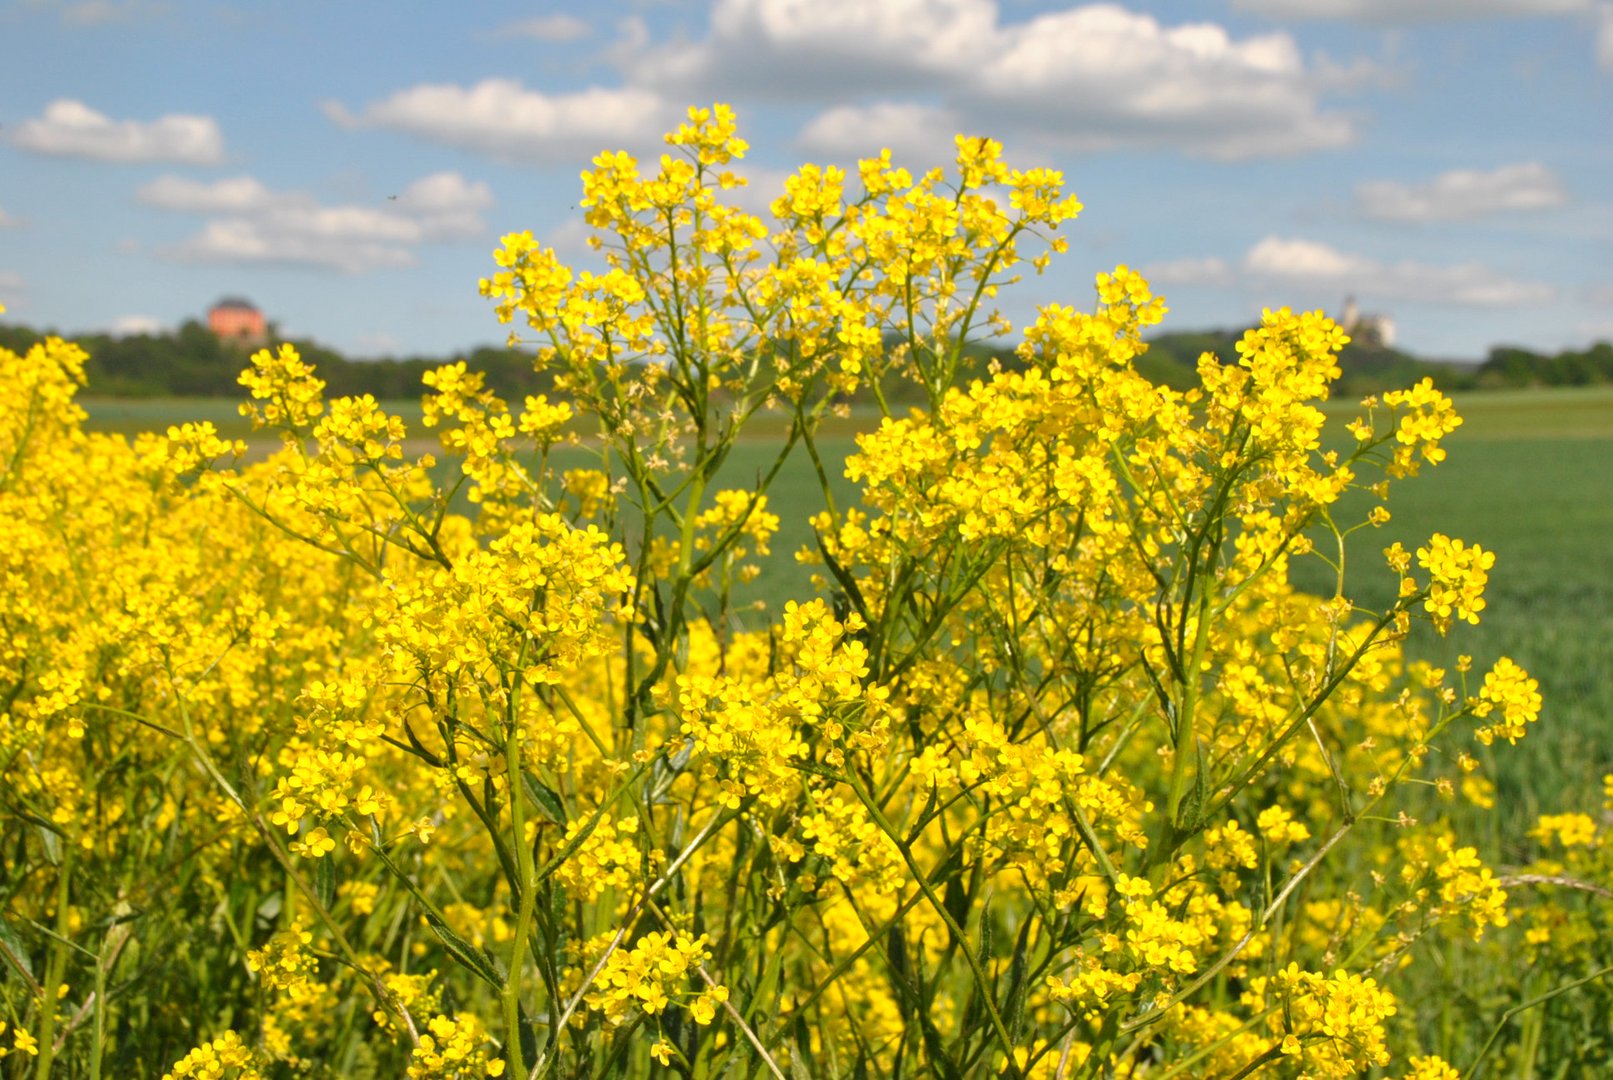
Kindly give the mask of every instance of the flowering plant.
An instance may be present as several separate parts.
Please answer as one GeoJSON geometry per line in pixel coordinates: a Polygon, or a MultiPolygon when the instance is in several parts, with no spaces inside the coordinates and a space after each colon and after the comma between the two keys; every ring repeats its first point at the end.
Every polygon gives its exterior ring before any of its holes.
{"type": "MultiPolygon", "coordinates": [[[[1059,229],[1081,210],[1054,170],[1012,171],[992,140],[959,137],[956,174],[911,175],[884,154],[846,172],[805,165],[761,219],[730,202],[745,144],[724,106],[691,112],[650,175],[624,153],[601,154],[582,182],[603,270],[577,273],[525,232],[506,236],[482,290],[557,388],[511,408],[460,363],[428,375],[422,422],[440,433],[441,454],[416,452],[403,421],[370,397],[325,400],[319,376],[290,347],[260,352],[242,377],[253,422],[283,435],[281,451],[251,466],[208,424],[128,442],[82,432],[80,352],[56,341],[23,358],[0,352],[3,529],[0,760],[7,786],[4,958],[15,1055],[72,1054],[96,1075],[107,1052],[166,1075],[683,1076],[1357,1076],[1417,1050],[1393,986],[1414,951],[1431,940],[1477,938],[1510,921],[1503,882],[1441,824],[1416,825],[1399,802],[1417,784],[1478,790],[1464,739],[1516,741],[1541,709],[1536,683],[1508,659],[1480,678],[1404,662],[1400,642],[1419,619],[1441,634],[1479,619],[1491,553],[1445,536],[1385,552],[1399,595],[1385,610],[1363,610],[1348,594],[1394,485],[1440,459],[1459,418],[1430,382],[1366,403],[1340,446],[1323,429],[1343,331],[1323,315],[1268,310],[1227,359],[1203,356],[1195,390],[1156,387],[1133,366],[1165,303],[1128,267],[1097,275],[1094,311],[1049,305],[1024,330],[1013,361],[969,378],[974,343],[1011,333],[997,295],[1065,249],[1059,229]],[[811,499],[811,593],[758,617],[756,564],[802,497],[811,499]],[[878,414],[841,465],[827,433],[863,397],[878,414]],[[724,470],[767,423],[784,432],[747,477],[724,470]],[[1331,595],[1297,592],[1288,571],[1301,558],[1330,566],[1331,595]],[[809,461],[816,491],[781,491],[779,476],[796,454],[809,461]],[[199,1006],[185,1016],[153,1007],[168,993],[199,1006]]],[[[1409,1057],[1410,1077],[1456,1075],[1433,1055],[1409,1057]]],[[[1575,845],[1597,828],[1541,823],[1575,845]]]]}

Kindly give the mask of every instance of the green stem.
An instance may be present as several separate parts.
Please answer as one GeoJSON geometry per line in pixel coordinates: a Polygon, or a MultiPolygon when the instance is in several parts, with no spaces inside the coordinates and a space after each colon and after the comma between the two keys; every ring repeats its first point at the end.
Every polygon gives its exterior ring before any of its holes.
{"type": "Polygon", "coordinates": [[[1461,1072],[1464,1077],[1472,1078],[1477,1076],[1478,1067],[1483,1063],[1506,1024],[1519,1015],[1560,995],[1613,973],[1613,966],[1607,966],[1579,979],[1560,985],[1552,990],[1524,1002],[1507,1010],[1498,1021],[1473,1061],[1461,1072]]]}
{"type": "Polygon", "coordinates": [[[506,1052],[512,1076],[522,1076],[526,1070],[520,1034],[520,999],[522,975],[529,944],[529,929],[532,920],[536,887],[532,849],[525,836],[525,794],[523,787],[519,703],[528,639],[524,637],[508,696],[506,736],[504,750],[518,879],[518,915],[512,938],[507,978],[501,992],[506,1032],[506,1052]]]}
{"type": "Polygon", "coordinates": [[[932,908],[947,926],[959,951],[969,967],[994,1032],[1004,1051],[1006,1074],[1018,1078],[1021,1074],[1016,1063],[1014,1042],[992,996],[992,985],[968,941],[964,931],[957,923],[941,898],[936,895],[925,874],[912,856],[909,845],[905,844],[852,771],[848,770],[846,779],[876,824],[894,844],[932,908]]]}
{"type": "Polygon", "coordinates": [[[58,875],[55,920],[55,935],[52,941],[40,1002],[39,1053],[36,1063],[35,1076],[42,1080],[50,1075],[54,1059],[55,1028],[56,1010],[65,971],[69,936],[71,929],[69,914],[70,884],[74,839],[64,836],[61,847],[62,854],[58,875]]]}

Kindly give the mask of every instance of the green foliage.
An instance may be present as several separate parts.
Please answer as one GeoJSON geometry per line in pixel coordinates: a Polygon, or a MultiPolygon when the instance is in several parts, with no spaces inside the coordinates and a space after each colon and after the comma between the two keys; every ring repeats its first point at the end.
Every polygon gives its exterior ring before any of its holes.
{"type": "Polygon", "coordinates": [[[1580,386],[1613,383],[1613,344],[1602,340],[1582,350],[1566,350],[1554,355],[1538,353],[1518,346],[1500,345],[1492,348],[1487,359],[1477,372],[1477,385],[1483,387],[1580,386]]]}
{"type": "MultiPolygon", "coordinates": [[[[191,397],[238,398],[240,388],[237,379],[250,350],[222,340],[199,321],[188,320],[175,333],[116,336],[104,334],[79,335],[75,338],[90,355],[85,372],[97,395],[116,398],[191,397]]],[[[315,342],[291,340],[301,354],[318,367],[333,395],[372,395],[381,400],[417,396],[423,375],[444,363],[444,358],[418,357],[356,360],[315,342]]],[[[485,386],[504,397],[519,400],[523,395],[549,390],[552,380],[533,370],[529,357],[501,347],[480,346],[455,356],[485,375],[485,386]]],[[[0,347],[21,354],[57,332],[13,324],[0,324],[0,347]]]]}

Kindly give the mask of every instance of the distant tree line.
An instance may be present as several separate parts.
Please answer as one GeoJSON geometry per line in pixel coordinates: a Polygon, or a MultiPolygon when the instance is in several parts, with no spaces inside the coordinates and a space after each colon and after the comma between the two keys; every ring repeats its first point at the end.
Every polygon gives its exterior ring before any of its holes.
{"type": "Polygon", "coordinates": [[[1554,354],[1543,354],[1517,346],[1503,345],[1492,348],[1487,359],[1476,371],[1477,386],[1486,387],[1563,386],[1580,386],[1613,382],[1613,343],[1602,341],[1582,350],[1568,350],[1554,354]]]}
{"type": "MultiPolygon", "coordinates": [[[[1480,385],[1475,365],[1425,360],[1402,351],[1373,344],[1352,342],[1343,349],[1339,361],[1341,375],[1332,390],[1333,397],[1358,397],[1385,392],[1431,376],[1443,391],[1473,389],[1480,385]]],[[[1134,361],[1138,370],[1154,382],[1182,391],[1198,385],[1197,369],[1200,356],[1208,352],[1224,363],[1237,362],[1236,344],[1245,332],[1241,329],[1214,329],[1194,331],[1167,332],[1147,339],[1148,349],[1134,361]]],[[[1010,350],[1002,350],[997,359],[1006,366],[1017,364],[1010,350]]]]}
{"type": "MultiPolygon", "coordinates": [[[[193,319],[169,334],[117,336],[93,333],[73,336],[89,355],[87,371],[92,394],[109,397],[237,397],[242,391],[236,379],[248,360],[249,350],[222,339],[193,319]]],[[[1481,365],[1425,360],[1392,348],[1353,342],[1339,358],[1342,374],[1333,396],[1362,396],[1404,386],[1430,375],[1442,390],[1613,384],[1613,343],[1600,342],[1585,349],[1545,354],[1514,346],[1496,346],[1481,365]]],[[[411,398],[422,393],[421,375],[442,363],[463,359],[471,369],[483,372],[490,388],[511,402],[552,388],[552,374],[534,371],[531,353],[484,345],[449,358],[420,357],[355,360],[314,342],[293,342],[306,360],[315,364],[331,396],[370,394],[382,399],[411,398]]],[[[1140,371],[1156,382],[1182,390],[1197,384],[1197,358],[1207,351],[1230,363],[1242,330],[1209,330],[1166,333],[1149,339],[1147,351],[1136,361],[1140,371]]],[[[967,360],[975,375],[984,376],[993,363],[1010,370],[1024,366],[1009,345],[983,344],[969,348],[967,360]]],[[[0,346],[21,353],[50,332],[0,322],[0,346]]]]}
{"type": "MultiPolygon", "coordinates": [[[[86,367],[90,394],[103,397],[239,397],[243,392],[237,377],[248,364],[251,350],[221,339],[200,322],[190,320],[170,334],[117,336],[94,333],[70,335],[90,355],[86,367]]],[[[519,402],[524,395],[545,391],[553,384],[551,376],[534,371],[532,354],[491,346],[478,347],[452,357],[411,357],[402,359],[354,360],[315,342],[293,341],[303,358],[315,366],[331,397],[369,393],[380,399],[412,398],[422,394],[421,375],[441,364],[463,359],[469,368],[485,373],[487,385],[502,397],[519,402]]],[[[38,331],[24,326],[0,324],[0,346],[21,353],[53,331],[38,331]]]]}
{"type": "MultiPolygon", "coordinates": [[[[1342,373],[1332,392],[1334,397],[1356,397],[1380,393],[1430,377],[1443,391],[1585,385],[1613,383],[1613,343],[1599,342],[1581,350],[1567,350],[1553,354],[1539,353],[1516,346],[1495,346],[1481,364],[1427,360],[1394,348],[1354,341],[1343,349],[1338,362],[1342,373]]],[[[1156,382],[1182,389],[1195,385],[1197,359],[1203,352],[1211,352],[1226,362],[1234,359],[1241,329],[1167,333],[1150,340],[1148,350],[1137,362],[1138,368],[1156,382]]]]}
{"type": "MultiPolygon", "coordinates": [[[[1427,360],[1397,349],[1369,342],[1353,341],[1344,347],[1339,358],[1340,376],[1331,390],[1333,398],[1350,398],[1382,393],[1430,377],[1441,390],[1449,392],[1476,388],[1476,369],[1472,364],[1427,360]]],[[[1155,380],[1182,390],[1197,383],[1196,368],[1199,355],[1209,351],[1225,362],[1236,361],[1236,344],[1243,333],[1242,329],[1168,333],[1151,340],[1149,350],[1139,362],[1139,369],[1155,380]]]]}

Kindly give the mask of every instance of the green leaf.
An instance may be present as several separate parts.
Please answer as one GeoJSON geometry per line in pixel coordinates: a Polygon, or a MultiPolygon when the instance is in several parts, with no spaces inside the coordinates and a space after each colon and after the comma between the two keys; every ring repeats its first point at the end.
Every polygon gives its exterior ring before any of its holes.
{"type": "Polygon", "coordinates": [[[689,738],[675,754],[668,755],[664,753],[652,761],[649,801],[652,805],[661,805],[670,802],[667,793],[678,776],[685,770],[695,748],[695,740],[689,738]]]}
{"type": "Polygon", "coordinates": [[[47,827],[44,823],[40,823],[38,830],[44,855],[48,863],[53,866],[59,866],[61,862],[61,841],[59,831],[53,827],[47,827]]]}
{"type": "Polygon", "coordinates": [[[1028,940],[1030,928],[1035,920],[1028,917],[1023,919],[1009,967],[1009,984],[1002,1012],[1011,1034],[1017,1035],[1023,1023],[1024,1017],[1026,978],[1028,967],[1028,940]]]}
{"type": "Polygon", "coordinates": [[[314,880],[314,892],[319,904],[328,912],[331,908],[335,899],[336,885],[336,877],[334,853],[327,853],[324,857],[317,859],[314,880]]]}
{"type": "Polygon", "coordinates": [[[914,823],[906,839],[906,844],[911,845],[915,843],[929,822],[930,816],[938,804],[938,788],[932,784],[929,789],[929,794],[922,808],[914,819],[914,823]]]}
{"type": "Polygon", "coordinates": [[[428,911],[426,917],[428,924],[450,954],[465,968],[499,990],[503,989],[505,980],[491,956],[463,939],[433,913],[428,911]]]}
{"type": "Polygon", "coordinates": [[[965,927],[969,912],[970,904],[967,888],[959,876],[953,876],[947,879],[943,899],[943,906],[946,911],[960,927],[965,927]]]}
{"type": "Polygon", "coordinates": [[[33,973],[31,958],[21,937],[6,919],[0,916],[0,961],[4,961],[4,966],[16,972],[35,994],[43,993],[42,989],[33,973]]]}
{"type": "Polygon", "coordinates": [[[536,1020],[523,1009],[519,1011],[518,1024],[519,1038],[524,1059],[530,1061],[535,1061],[538,1055],[540,1045],[536,1020]]]}
{"type": "Polygon", "coordinates": [[[1205,823],[1204,812],[1210,801],[1208,788],[1207,773],[1208,766],[1205,760],[1203,746],[1199,743],[1196,754],[1196,765],[1191,788],[1184,794],[1175,826],[1182,838],[1189,837],[1201,830],[1205,823]]]}
{"type": "Polygon", "coordinates": [[[566,825],[568,817],[559,795],[526,769],[522,769],[521,774],[524,790],[535,808],[553,823],[562,826],[566,825]]]}
{"type": "Polygon", "coordinates": [[[811,1080],[811,1072],[807,1069],[808,1051],[811,1045],[811,1033],[804,1014],[798,1014],[793,1021],[793,1043],[790,1056],[790,1067],[793,1080],[811,1080]]]}
{"type": "Polygon", "coordinates": [[[792,1080],[812,1080],[812,1076],[805,1063],[806,1054],[801,1044],[797,1043],[792,1049],[790,1057],[790,1067],[792,1080]]]}

